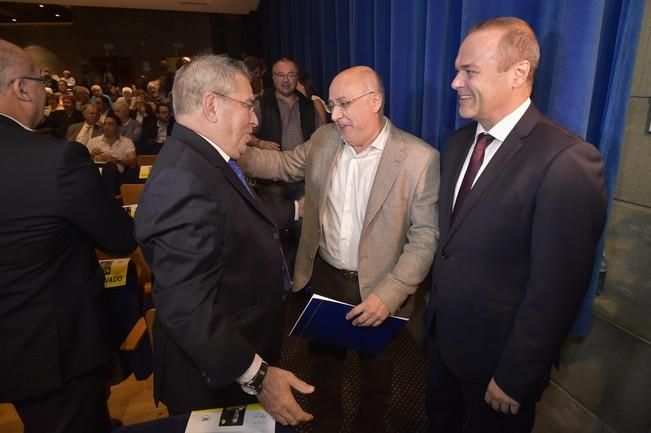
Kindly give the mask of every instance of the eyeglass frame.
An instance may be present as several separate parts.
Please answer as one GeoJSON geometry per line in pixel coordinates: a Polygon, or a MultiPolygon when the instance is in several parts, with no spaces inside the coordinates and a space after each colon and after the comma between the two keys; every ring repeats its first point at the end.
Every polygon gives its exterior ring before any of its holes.
{"type": "Polygon", "coordinates": [[[371,94],[376,93],[376,91],[369,91],[359,96],[349,100],[341,101],[343,102],[330,101],[325,105],[325,109],[327,113],[332,114],[335,108],[338,108],[344,112],[346,112],[347,109],[351,104],[360,99],[371,94]]]}
{"type": "Polygon", "coordinates": [[[285,80],[283,79],[297,80],[299,75],[298,72],[290,72],[286,73],[278,72],[272,72],[272,76],[285,80]]]}
{"type": "Polygon", "coordinates": [[[17,80],[22,79],[24,80],[37,81],[41,83],[44,87],[46,83],[44,78],[40,77],[28,76],[20,76],[13,79],[9,82],[9,86],[10,85],[17,80]]]}
{"type": "Polygon", "coordinates": [[[255,109],[255,105],[254,103],[250,103],[236,99],[218,92],[212,91],[210,93],[220,96],[227,99],[238,103],[244,107],[251,113],[253,113],[255,109]]]}

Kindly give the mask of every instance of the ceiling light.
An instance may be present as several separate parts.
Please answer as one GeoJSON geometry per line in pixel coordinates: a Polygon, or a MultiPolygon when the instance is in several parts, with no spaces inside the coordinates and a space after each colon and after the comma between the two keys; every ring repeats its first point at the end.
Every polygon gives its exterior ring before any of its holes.
{"type": "Polygon", "coordinates": [[[40,9],[41,8],[44,8],[46,6],[43,4],[39,4],[40,9]]]}
{"type": "Polygon", "coordinates": [[[61,16],[59,15],[61,14],[57,13],[56,12],[55,17],[59,18],[61,16]]]}

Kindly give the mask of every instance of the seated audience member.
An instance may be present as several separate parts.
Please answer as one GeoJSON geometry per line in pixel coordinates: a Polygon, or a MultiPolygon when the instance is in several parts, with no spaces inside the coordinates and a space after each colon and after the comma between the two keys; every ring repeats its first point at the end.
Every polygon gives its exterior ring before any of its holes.
{"type": "Polygon", "coordinates": [[[57,94],[53,93],[49,93],[45,92],[47,93],[46,100],[46,104],[44,108],[43,114],[47,117],[59,107],[59,98],[57,94]]]}
{"type": "Polygon", "coordinates": [[[110,110],[110,104],[109,102],[110,98],[106,95],[101,95],[101,97],[97,97],[93,100],[98,110],[99,117],[98,121],[101,125],[103,123],[106,116],[110,110]]]}
{"type": "Polygon", "coordinates": [[[89,151],[95,162],[103,162],[116,164],[119,172],[124,172],[126,166],[132,167],[137,165],[136,152],[133,141],[120,135],[119,130],[121,122],[115,113],[111,111],[106,116],[102,128],[103,134],[97,137],[91,138],[87,145],[89,151]]]}
{"type": "Polygon", "coordinates": [[[118,87],[112,84],[111,84],[107,86],[108,88],[106,93],[104,94],[108,95],[112,103],[116,101],[120,96],[120,91],[118,87]]]}
{"type": "Polygon", "coordinates": [[[128,105],[124,98],[119,98],[114,104],[114,111],[121,123],[120,131],[120,135],[130,139],[135,143],[139,141],[142,133],[142,126],[135,120],[131,118],[128,105]]]}
{"type": "Polygon", "coordinates": [[[63,110],[56,110],[50,114],[46,123],[46,128],[49,128],[52,135],[58,138],[65,138],[69,126],[75,123],[81,122],[84,120],[81,112],[76,109],[75,104],[75,98],[70,95],[66,95],[61,98],[63,107],[63,110]]]}
{"type": "Polygon", "coordinates": [[[134,107],[131,111],[131,117],[134,119],[144,127],[148,123],[152,122],[155,123],[156,119],[154,109],[151,104],[147,102],[145,94],[141,90],[137,90],[135,98],[134,107]]]}
{"type": "Polygon", "coordinates": [[[167,104],[162,103],[157,105],[156,110],[156,122],[149,122],[145,125],[143,125],[142,136],[142,147],[139,153],[142,154],[158,154],[161,148],[164,144],[171,133],[174,121],[171,115],[171,107],[167,104]]]}
{"type": "Polygon", "coordinates": [[[97,84],[95,84],[91,86],[92,100],[93,98],[93,100],[103,95],[104,93],[101,86],[97,84]]]}
{"type": "Polygon", "coordinates": [[[48,68],[46,68],[42,70],[41,74],[43,81],[43,83],[44,87],[48,88],[53,92],[57,89],[57,84],[56,80],[52,77],[51,72],[48,68]]]}
{"type": "Polygon", "coordinates": [[[122,96],[126,102],[130,110],[134,108],[135,106],[135,101],[133,97],[133,89],[130,87],[122,87],[121,92],[122,96]]]}
{"type": "Polygon", "coordinates": [[[71,94],[71,93],[67,85],[67,82],[63,79],[61,79],[57,81],[57,89],[56,89],[58,93],[61,93],[61,95],[66,95],[71,94]]]}
{"type": "Polygon", "coordinates": [[[131,218],[104,191],[98,172],[89,160],[86,150],[76,143],[68,143],[45,136],[40,136],[31,131],[40,121],[45,97],[43,86],[29,77],[38,77],[39,72],[26,52],[13,44],[0,40],[0,130],[3,154],[0,163],[4,186],[0,188],[0,201],[7,204],[0,213],[0,357],[0,403],[13,403],[26,432],[69,433],[108,433],[111,429],[106,399],[106,369],[112,349],[108,340],[109,324],[105,313],[106,295],[103,272],[97,261],[96,249],[117,255],[127,255],[136,248],[131,218]]]}
{"type": "Polygon", "coordinates": [[[74,88],[76,84],[76,80],[72,75],[70,70],[64,70],[62,74],[62,75],[61,79],[65,81],[69,90],[74,88]]]}
{"type": "Polygon", "coordinates": [[[75,86],[73,89],[73,95],[76,100],[76,109],[81,111],[83,106],[90,102],[90,92],[88,88],[81,86],[75,86]]]}
{"type": "Polygon", "coordinates": [[[147,90],[147,101],[157,104],[161,102],[160,91],[160,82],[155,80],[147,83],[146,92],[147,90]]]}
{"type": "Polygon", "coordinates": [[[82,109],[82,114],[84,121],[70,125],[68,128],[66,138],[67,141],[76,141],[86,146],[91,138],[99,136],[102,134],[101,128],[97,124],[98,115],[96,106],[92,103],[88,102],[82,109]]]}

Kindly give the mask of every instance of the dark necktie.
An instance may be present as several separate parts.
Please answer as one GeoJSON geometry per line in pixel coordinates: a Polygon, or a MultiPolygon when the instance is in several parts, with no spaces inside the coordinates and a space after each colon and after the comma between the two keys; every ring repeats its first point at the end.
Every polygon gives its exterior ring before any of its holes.
{"type": "MultiPolygon", "coordinates": [[[[253,198],[257,197],[250,185],[249,185],[241,168],[234,159],[230,159],[228,164],[253,198]]],[[[285,258],[284,253],[281,246],[280,249],[283,263],[282,264],[283,280],[286,294],[291,288],[292,283],[287,264],[285,258]]]]}
{"type": "Polygon", "coordinates": [[[461,208],[466,197],[472,188],[473,183],[483,162],[486,148],[495,138],[487,133],[479,134],[474,148],[465,174],[458,192],[451,218],[451,223],[453,222],[456,215],[461,208]]]}

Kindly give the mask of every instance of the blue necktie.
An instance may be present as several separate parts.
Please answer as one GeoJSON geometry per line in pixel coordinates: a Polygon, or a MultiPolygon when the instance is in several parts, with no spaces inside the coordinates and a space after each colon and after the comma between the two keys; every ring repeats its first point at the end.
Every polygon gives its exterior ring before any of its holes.
{"type": "MultiPolygon", "coordinates": [[[[245,187],[252,197],[256,198],[256,195],[247,181],[241,168],[234,159],[230,159],[228,164],[241,182],[245,187]]],[[[291,289],[292,283],[287,264],[285,258],[284,253],[281,246],[280,248],[283,264],[282,263],[283,271],[283,277],[284,287],[286,294],[291,289]]]]}

